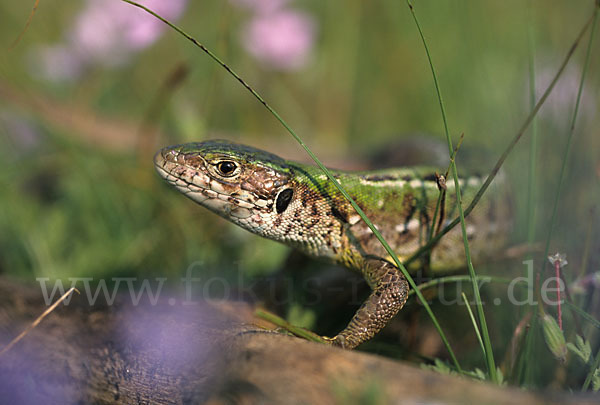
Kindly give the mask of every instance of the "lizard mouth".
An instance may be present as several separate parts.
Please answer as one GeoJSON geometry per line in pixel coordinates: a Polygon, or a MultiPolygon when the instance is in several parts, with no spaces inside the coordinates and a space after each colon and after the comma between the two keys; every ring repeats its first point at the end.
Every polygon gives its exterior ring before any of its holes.
{"type": "Polygon", "coordinates": [[[189,198],[223,216],[231,216],[239,219],[250,217],[255,211],[265,209],[254,203],[259,198],[248,192],[241,190],[239,186],[225,185],[210,177],[206,172],[205,163],[201,156],[196,154],[190,155],[180,152],[174,147],[168,147],[157,152],[154,157],[155,168],[161,177],[189,198]]]}

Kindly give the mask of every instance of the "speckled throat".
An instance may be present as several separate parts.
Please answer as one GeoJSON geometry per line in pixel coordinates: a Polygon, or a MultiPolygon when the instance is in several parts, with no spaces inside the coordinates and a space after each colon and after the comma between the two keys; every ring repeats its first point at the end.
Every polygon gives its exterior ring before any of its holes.
{"type": "MultiPolygon", "coordinates": [[[[363,274],[373,289],[373,293],[357,313],[348,327],[332,340],[335,344],[352,348],[373,336],[404,304],[408,287],[397,268],[388,262],[383,247],[345,199],[317,167],[286,160],[267,152],[247,146],[220,140],[166,147],[155,155],[155,165],[159,174],[183,194],[221,216],[258,235],[284,243],[316,257],[330,260],[363,274]]],[[[332,171],[335,177],[362,208],[401,260],[405,259],[426,243],[440,191],[434,167],[407,167],[365,172],[332,171]]],[[[468,218],[467,231],[474,261],[503,245],[509,224],[509,203],[502,186],[488,192],[468,218]]],[[[429,264],[432,271],[453,270],[465,264],[460,228],[456,227],[441,239],[431,253],[429,264]]],[[[453,181],[448,181],[442,212],[442,226],[458,215],[453,181]]],[[[464,204],[468,204],[481,184],[480,177],[470,176],[459,180],[464,204]]]]}

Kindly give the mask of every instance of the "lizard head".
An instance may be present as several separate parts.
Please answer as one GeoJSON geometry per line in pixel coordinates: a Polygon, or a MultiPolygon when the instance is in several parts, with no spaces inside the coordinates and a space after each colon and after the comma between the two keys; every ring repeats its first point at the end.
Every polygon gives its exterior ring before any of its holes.
{"type": "Polygon", "coordinates": [[[154,159],[156,169],[163,178],[186,196],[221,216],[255,233],[266,234],[278,215],[286,209],[293,197],[294,192],[290,184],[290,169],[283,159],[270,153],[244,145],[237,144],[222,140],[205,141],[167,147],[158,152],[154,159]]]}

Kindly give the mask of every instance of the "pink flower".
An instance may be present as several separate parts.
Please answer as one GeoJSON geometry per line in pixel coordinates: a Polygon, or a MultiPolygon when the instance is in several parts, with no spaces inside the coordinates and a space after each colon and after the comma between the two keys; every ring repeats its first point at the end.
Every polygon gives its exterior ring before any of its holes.
{"type": "Polygon", "coordinates": [[[33,75],[36,76],[40,73],[48,80],[53,81],[67,81],[79,77],[84,67],[80,57],[71,49],[68,46],[61,44],[53,45],[40,47],[36,50],[31,60],[31,70],[33,75]]]}
{"type": "Polygon", "coordinates": [[[315,25],[313,19],[307,14],[291,10],[280,10],[272,13],[255,15],[243,31],[242,42],[245,49],[254,57],[263,63],[266,67],[276,70],[298,70],[307,64],[314,43],[315,31],[315,25]]]}
{"type": "Polygon", "coordinates": [[[289,2],[289,0],[230,0],[235,5],[247,8],[257,13],[265,14],[280,10],[281,8],[289,2]]]}
{"type": "MultiPolygon", "coordinates": [[[[151,15],[141,9],[120,1],[88,0],[88,5],[79,16],[69,37],[75,47],[94,56],[107,56],[115,50],[131,49],[136,50],[144,48],[155,42],[164,31],[166,25],[151,15]]],[[[186,0],[145,0],[139,2],[168,20],[179,18],[185,8],[186,0]]]]}
{"type": "MultiPolygon", "coordinates": [[[[50,79],[71,79],[79,75],[85,67],[94,64],[113,66],[125,63],[133,53],[141,50],[153,44],[162,34],[166,28],[165,24],[143,10],[121,1],[87,0],[86,6],[79,15],[66,36],[67,40],[62,44],[46,47],[39,52],[39,56],[42,62],[44,73],[50,79]]],[[[140,3],[169,20],[176,20],[183,12],[188,0],[140,0],[140,3]]]]}

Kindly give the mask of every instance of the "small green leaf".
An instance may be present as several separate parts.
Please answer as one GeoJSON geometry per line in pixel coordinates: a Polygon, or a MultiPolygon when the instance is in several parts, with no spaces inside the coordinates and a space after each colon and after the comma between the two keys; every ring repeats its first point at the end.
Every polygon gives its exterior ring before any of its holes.
{"type": "Polygon", "coordinates": [[[585,363],[589,362],[591,356],[591,352],[592,352],[590,343],[582,337],[578,335],[576,337],[576,342],[577,346],[584,355],[585,363]]]}
{"type": "Polygon", "coordinates": [[[497,379],[498,385],[503,386],[501,385],[506,385],[506,382],[504,381],[504,377],[502,372],[499,366],[497,369],[497,379]]]}
{"type": "Polygon", "coordinates": [[[560,329],[555,319],[546,314],[542,316],[543,335],[547,346],[554,356],[555,358],[564,363],[566,360],[566,356],[568,352],[563,332],[560,329]]]}
{"type": "Polygon", "coordinates": [[[485,381],[487,378],[486,374],[480,369],[478,368],[475,369],[475,374],[477,378],[483,381],[485,381]]]}
{"type": "Polygon", "coordinates": [[[455,373],[446,363],[441,360],[436,358],[434,362],[436,364],[432,365],[422,365],[422,368],[427,369],[429,369],[446,375],[455,374],[455,373]]]}
{"type": "Polygon", "coordinates": [[[576,338],[576,344],[568,343],[567,344],[568,349],[575,354],[586,364],[589,362],[591,354],[591,347],[590,343],[586,340],[584,340],[581,336],[577,335],[576,338]]]}
{"type": "Polygon", "coordinates": [[[571,342],[567,342],[567,348],[584,362],[585,362],[585,358],[583,353],[572,343],[571,342]]]}
{"type": "Polygon", "coordinates": [[[600,390],[600,368],[596,369],[592,378],[592,389],[595,393],[596,392],[600,390]]]}
{"type": "Polygon", "coordinates": [[[452,370],[450,368],[446,363],[439,359],[435,359],[435,364],[432,368],[443,374],[450,374],[452,370]]]}

